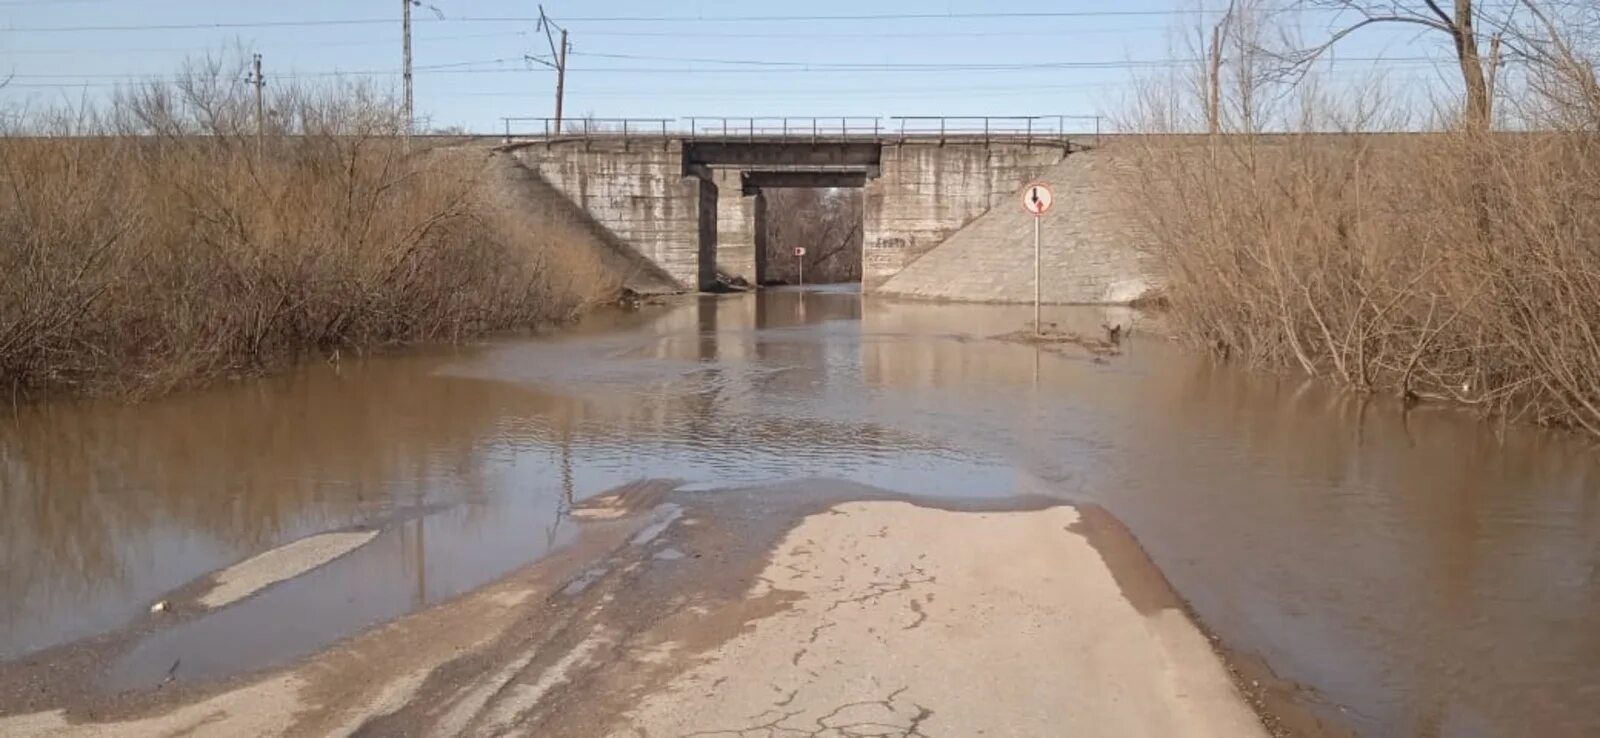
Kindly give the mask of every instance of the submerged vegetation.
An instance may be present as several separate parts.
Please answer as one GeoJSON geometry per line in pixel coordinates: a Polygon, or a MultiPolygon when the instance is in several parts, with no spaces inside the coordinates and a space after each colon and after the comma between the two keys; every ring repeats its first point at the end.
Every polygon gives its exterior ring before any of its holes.
{"type": "Polygon", "coordinates": [[[1445,103],[1421,124],[1410,101],[1385,94],[1381,78],[1343,95],[1331,93],[1300,69],[1307,53],[1266,29],[1272,16],[1241,2],[1231,23],[1210,34],[1209,65],[1190,76],[1146,81],[1128,129],[1196,136],[1148,138],[1136,145],[1141,174],[1131,189],[1167,275],[1163,294],[1180,337],[1223,355],[1266,367],[1292,367],[1364,390],[1392,392],[1410,402],[1441,399],[1474,405],[1506,421],[1523,419],[1600,434],[1600,93],[1591,46],[1533,15],[1506,18],[1494,40],[1495,55],[1478,54],[1474,36],[1461,53],[1469,94],[1485,75],[1494,81],[1495,126],[1479,95],[1463,94],[1464,104],[1445,103]],[[1499,54],[1505,48],[1525,50],[1513,66],[1499,54]]]}
{"type": "Polygon", "coordinates": [[[616,284],[573,243],[584,234],[554,219],[535,232],[497,228],[480,152],[410,149],[403,138],[406,122],[394,102],[361,86],[343,84],[275,89],[260,108],[233,68],[212,61],[192,66],[173,80],[122,89],[105,105],[22,114],[0,140],[0,386],[13,397],[45,389],[143,394],[220,376],[256,373],[309,353],[332,354],[398,342],[439,341],[568,319],[586,303],[615,294],[616,284]]]}

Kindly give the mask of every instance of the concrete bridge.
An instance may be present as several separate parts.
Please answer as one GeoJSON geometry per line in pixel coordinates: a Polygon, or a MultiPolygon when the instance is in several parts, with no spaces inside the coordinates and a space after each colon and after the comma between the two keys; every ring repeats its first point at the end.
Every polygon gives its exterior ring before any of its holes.
{"type": "MultiPolygon", "coordinates": [[[[1055,170],[1069,157],[1091,149],[1098,139],[1097,122],[1055,116],[1012,118],[848,118],[762,119],[758,118],[579,120],[557,127],[547,119],[509,119],[503,148],[583,210],[616,239],[656,265],[683,290],[707,289],[716,283],[718,272],[757,282],[763,274],[766,190],[789,187],[854,187],[863,189],[863,289],[878,292],[909,266],[993,209],[1017,209],[1012,196],[1025,184],[1055,170]]],[[[1059,301],[1100,301],[1065,295],[1059,301]]]]}

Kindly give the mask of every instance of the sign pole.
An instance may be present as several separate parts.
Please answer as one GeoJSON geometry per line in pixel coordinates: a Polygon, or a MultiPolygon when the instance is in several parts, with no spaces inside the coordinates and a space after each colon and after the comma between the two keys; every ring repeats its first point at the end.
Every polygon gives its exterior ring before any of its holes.
{"type": "Polygon", "coordinates": [[[1043,216],[1050,208],[1053,203],[1054,195],[1049,185],[1043,182],[1033,182],[1023,188],[1021,202],[1024,210],[1033,216],[1034,256],[1034,319],[1035,337],[1042,337],[1044,333],[1041,314],[1042,294],[1042,275],[1041,223],[1043,216]]]}
{"type": "Polygon", "coordinates": [[[1034,322],[1036,336],[1043,336],[1041,319],[1041,252],[1040,241],[1041,215],[1036,214],[1034,218],[1034,249],[1035,253],[1034,266],[1034,322]]]}

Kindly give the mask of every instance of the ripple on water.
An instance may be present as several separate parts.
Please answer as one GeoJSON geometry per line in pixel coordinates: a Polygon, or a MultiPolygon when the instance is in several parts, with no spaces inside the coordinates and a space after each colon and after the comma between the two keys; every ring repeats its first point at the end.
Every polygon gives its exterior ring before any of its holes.
{"type": "MultiPolygon", "coordinates": [[[[987,340],[1026,324],[1030,308],[905,303],[838,292],[779,291],[687,302],[547,337],[344,362],[132,406],[84,401],[26,407],[0,431],[0,660],[115,628],[141,617],[151,602],[204,575],[305,535],[364,524],[381,529],[373,542],[312,572],[140,640],[106,675],[109,687],[149,684],[178,661],[180,679],[216,675],[291,658],[362,627],[466,590],[562,545],[573,529],[563,514],[576,501],[639,479],[679,479],[690,489],[721,490],[808,479],[842,480],[912,495],[955,498],[1041,494],[1099,502],[1125,521],[1214,633],[1314,691],[1313,708],[1371,735],[1600,734],[1600,544],[1600,480],[1592,452],[1560,436],[1516,427],[1500,437],[1461,413],[1426,408],[1405,415],[1389,403],[1215,365],[1138,336],[1106,366],[1036,347],[987,340]]],[[[1108,316],[1099,309],[1050,308],[1063,329],[1093,333],[1108,316]]]]}

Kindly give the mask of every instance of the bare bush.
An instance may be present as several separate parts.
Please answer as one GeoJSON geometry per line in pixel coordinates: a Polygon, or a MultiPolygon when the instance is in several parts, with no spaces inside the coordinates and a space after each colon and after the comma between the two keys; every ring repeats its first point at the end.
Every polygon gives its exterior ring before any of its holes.
{"type": "Polygon", "coordinates": [[[173,83],[153,83],[122,91],[106,109],[92,113],[36,115],[0,139],[0,383],[14,394],[40,388],[77,388],[135,392],[158,391],[201,378],[257,372],[311,350],[327,353],[404,341],[437,341],[566,318],[605,287],[562,279],[564,252],[554,240],[511,242],[489,225],[479,201],[481,159],[405,151],[398,137],[404,118],[391,100],[359,85],[280,89],[273,93],[265,121],[256,120],[254,100],[221,63],[192,66],[173,83]]]}
{"type": "Polygon", "coordinates": [[[776,188],[765,191],[766,207],[765,267],[761,279],[769,283],[793,283],[799,280],[799,261],[804,261],[805,281],[817,283],[860,282],[862,274],[863,212],[862,194],[859,188],[776,188]],[[797,260],[792,254],[795,247],[806,248],[806,254],[797,260]]]}
{"type": "MultiPolygon", "coordinates": [[[[1433,133],[1386,133],[1384,107],[1342,102],[1296,80],[1266,93],[1299,101],[1306,127],[1267,134],[1252,131],[1145,140],[1135,147],[1142,174],[1127,192],[1146,219],[1167,275],[1165,294],[1179,335],[1222,354],[1267,367],[1290,366],[1367,391],[1391,391],[1410,401],[1435,398],[1474,405],[1502,418],[1573,427],[1600,435],[1600,144],[1591,133],[1600,125],[1590,101],[1594,66],[1575,49],[1546,41],[1562,61],[1527,68],[1522,89],[1498,89],[1518,110],[1538,111],[1545,130],[1489,134],[1478,125],[1448,126],[1433,133]]],[[[1172,118],[1162,110],[1154,125],[1172,118]]]]}

